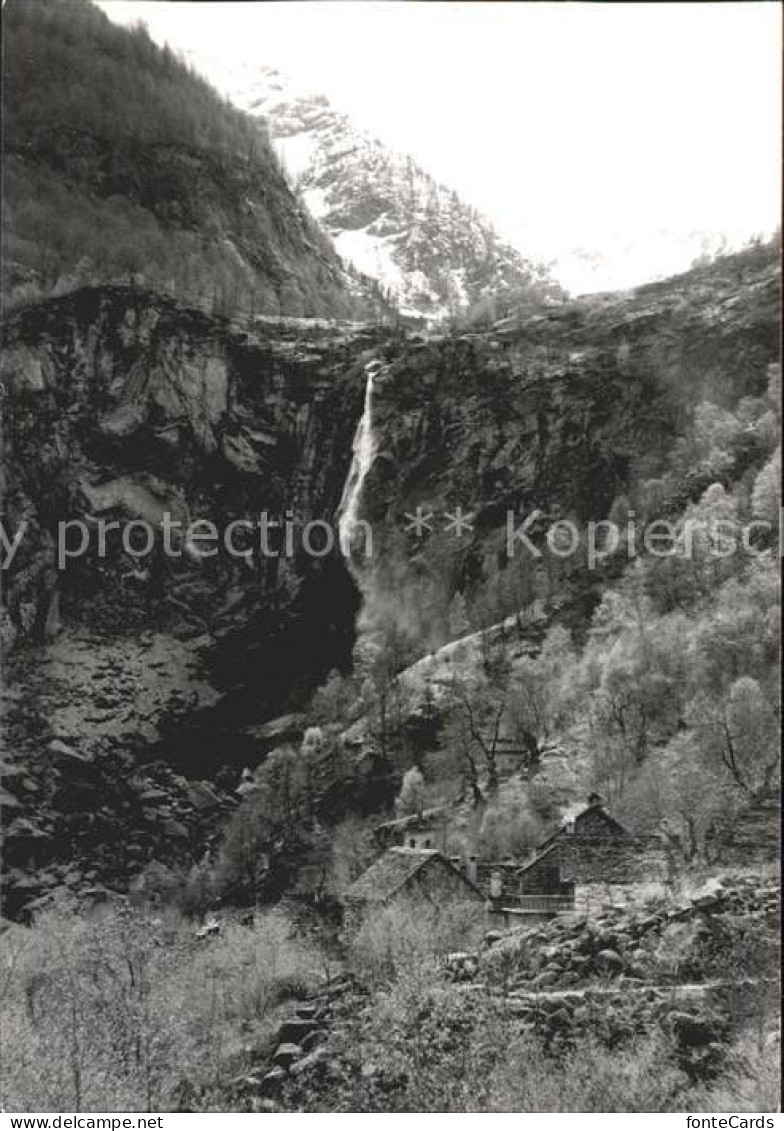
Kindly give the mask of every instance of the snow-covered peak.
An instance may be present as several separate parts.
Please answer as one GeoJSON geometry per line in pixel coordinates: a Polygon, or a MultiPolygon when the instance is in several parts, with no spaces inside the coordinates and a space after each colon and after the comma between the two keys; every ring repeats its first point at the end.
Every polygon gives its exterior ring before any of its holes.
{"type": "Polygon", "coordinates": [[[396,153],[352,124],[350,117],[332,108],[325,96],[298,88],[290,78],[268,66],[233,63],[230,71],[217,60],[202,56],[190,58],[238,107],[263,118],[286,171],[305,205],[330,235],[340,256],[357,271],[376,280],[403,314],[434,320],[463,311],[492,295],[510,298],[560,292],[544,266],[527,261],[515,248],[501,238],[487,219],[426,173],[410,156],[396,153]]]}

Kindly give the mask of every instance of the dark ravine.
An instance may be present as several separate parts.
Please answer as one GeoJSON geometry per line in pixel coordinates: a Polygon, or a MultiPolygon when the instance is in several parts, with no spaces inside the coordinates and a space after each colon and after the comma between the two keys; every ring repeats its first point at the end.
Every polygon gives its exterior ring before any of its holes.
{"type": "MultiPolygon", "coordinates": [[[[367,362],[381,362],[373,400],[379,452],[365,483],[362,509],[384,538],[395,529],[416,569],[427,567],[429,548],[403,532],[405,512],[459,506],[476,514],[475,532],[454,548],[454,584],[498,556],[504,544],[507,510],[600,519],[635,477],[654,475],[696,402],[705,397],[729,404],[762,391],[777,350],[778,270],[774,253],[763,248],[631,293],[554,307],[480,334],[426,335],[355,323],[220,319],[151,293],[120,287],[88,289],[26,309],[9,318],[3,330],[5,530],[27,523],[24,540],[4,580],[5,706],[9,747],[29,786],[8,779],[9,803],[25,819],[57,809],[51,769],[68,778],[59,741],[85,759],[154,760],[187,777],[226,781],[265,755],[248,729],[303,703],[329,670],[349,665],[360,598],[337,549],[322,559],[228,558],[168,560],[158,549],[146,559],[130,558],[109,535],[103,560],[92,550],[57,570],[56,540],[59,521],[140,518],[159,524],[163,511],[224,526],[261,513],[335,522],[363,400],[367,362]]],[[[684,501],[706,489],[698,470],[684,488],[684,501]]],[[[90,807],[90,788],[68,802],[76,813],[90,807]]],[[[166,853],[168,841],[160,836],[148,851],[166,853]]]]}

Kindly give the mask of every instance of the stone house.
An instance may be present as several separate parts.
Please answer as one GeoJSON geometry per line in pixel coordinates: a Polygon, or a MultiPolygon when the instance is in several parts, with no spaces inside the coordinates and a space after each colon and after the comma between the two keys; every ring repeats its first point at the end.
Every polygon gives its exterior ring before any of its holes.
{"type": "Polygon", "coordinates": [[[604,807],[598,795],[592,793],[585,808],[571,817],[541,843],[529,859],[521,865],[510,861],[481,864],[479,871],[480,885],[488,891],[493,911],[516,915],[550,916],[576,905],[583,905],[598,897],[597,892],[605,899],[607,892],[628,886],[641,879],[649,880],[651,873],[650,853],[644,852],[641,845],[604,807]]]}
{"type": "Polygon", "coordinates": [[[380,824],[373,830],[373,838],[379,848],[384,849],[395,846],[417,849],[426,849],[445,850],[449,817],[448,811],[442,807],[423,809],[421,813],[409,814],[380,824]]]}
{"type": "Polygon", "coordinates": [[[637,839],[606,811],[599,796],[593,793],[589,798],[587,807],[565,822],[561,827],[542,842],[533,856],[517,873],[518,889],[524,897],[545,896],[568,898],[579,904],[585,901],[587,891],[616,888],[633,883],[641,877],[641,861],[645,855],[646,866],[642,873],[648,874],[650,862],[637,839]]]}
{"type": "Polygon", "coordinates": [[[391,905],[396,901],[423,900],[433,905],[442,906],[449,904],[476,904],[479,911],[484,906],[485,898],[479,888],[445,856],[433,849],[395,846],[387,850],[343,895],[345,919],[348,927],[357,927],[367,915],[391,905]]]}
{"type": "Polygon", "coordinates": [[[601,869],[603,861],[608,868],[622,854],[621,849],[633,846],[635,839],[619,822],[608,813],[598,795],[591,794],[584,809],[568,819],[539,845],[532,860],[525,865],[526,884],[531,890],[538,889],[546,890],[595,868],[601,869]]]}

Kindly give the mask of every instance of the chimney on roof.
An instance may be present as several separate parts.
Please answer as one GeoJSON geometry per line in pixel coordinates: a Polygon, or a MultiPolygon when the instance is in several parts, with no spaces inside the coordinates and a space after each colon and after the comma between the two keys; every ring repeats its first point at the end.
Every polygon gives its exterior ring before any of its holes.
{"type": "Polygon", "coordinates": [[[603,803],[600,794],[593,792],[588,795],[588,807],[601,807],[603,803]]]}
{"type": "Polygon", "coordinates": [[[468,859],[467,872],[468,877],[471,882],[476,885],[478,878],[478,860],[476,855],[470,855],[468,859]]]}

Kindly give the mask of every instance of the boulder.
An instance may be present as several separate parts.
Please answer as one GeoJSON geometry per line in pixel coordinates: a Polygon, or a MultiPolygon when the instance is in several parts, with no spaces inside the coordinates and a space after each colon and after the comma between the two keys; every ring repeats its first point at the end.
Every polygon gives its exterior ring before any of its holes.
{"type": "Polygon", "coordinates": [[[623,960],[619,954],[615,950],[608,948],[604,948],[596,955],[596,965],[605,971],[614,972],[620,972],[624,965],[623,960]]]}
{"type": "Polygon", "coordinates": [[[259,1090],[264,1094],[269,1095],[277,1091],[282,1083],[287,1078],[287,1073],[283,1067],[277,1066],[268,1071],[261,1080],[258,1086],[259,1090]]]}
{"type": "Polygon", "coordinates": [[[674,1034],[680,1045],[691,1047],[707,1046],[717,1039],[716,1026],[706,1019],[699,1018],[682,1012],[672,1012],[669,1017],[669,1023],[674,1034]]]}
{"type": "Polygon", "coordinates": [[[542,988],[546,986],[551,985],[557,981],[558,973],[550,971],[545,971],[533,978],[531,984],[537,988],[542,988]]]}
{"type": "Polygon", "coordinates": [[[301,1042],[301,1046],[305,1052],[309,1052],[316,1047],[325,1043],[327,1036],[326,1030],[322,1029],[314,1029],[304,1037],[301,1042]]]}
{"type": "Polygon", "coordinates": [[[302,1055],[302,1049],[300,1045],[289,1042],[280,1044],[272,1058],[274,1065],[282,1069],[288,1069],[291,1064],[296,1060],[300,1059],[302,1055]]]}
{"type": "Polygon", "coordinates": [[[317,1005],[310,1003],[305,1003],[297,1006],[295,1011],[298,1018],[305,1020],[315,1020],[317,1013],[317,1005]]]}
{"type": "Polygon", "coordinates": [[[618,946],[618,942],[616,932],[605,930],[601,930],[595,937],[595,945],[599,951],[606,950],[616,950],[618,946]]]}
{"type": "Polygon", "coordinates": [[[723,900],[722,893],[718,892],[706,892],[695,897],[692,901],[694,907],[703,912],[718,908],[722,904],[723,900]]]}
{"type": "Polygon", "coordinates": [[[167,838],[177,840],[190,840],[190,834],[188,828],[179,821],[172,818],[167,818],[162,821],[161,828],[162,832],[167,838]]]}
{"type": "Polygon", "coordinates": [[[277,1039],[280,1044],[294,1043],[295,1044],[301,1044],[302,1040],[316,1027],[316,1022],[312,1019],[304,1019],[296,1017],[282,1021],[277,1030],[277,1039]]]}
{"type": "Polygon", "coordinates": [[[236,1090],[244,1091],[251,1090],[257,1090],[262,1086],[263,1078],[256,1074],[241,1074],[230,1081],[230,1087],[236,1090]]]}
{"type": "Polygon", "coordinates": [[[221,930],[221,922],[213,919],[209,921],[195,932],[195,937],[200,940],[219,934],[221,930]]]}
{"type": "Polygon", "coordinates": [[[321,1065],[326,1063],[327,1053],[324,1048],[320,1047],[313,1050],[307,1055],[291,1064],[289,1071],[293,1075],[301,1075],[312,1071],[321,1065]]]}
{"type": "Polygon", "coordinates": [[[55,760],[65,762],[74,762],[87,763],[90,759],[77,751],[59,739],[53,739],[48,745],[47,749],[55,760]]]}

